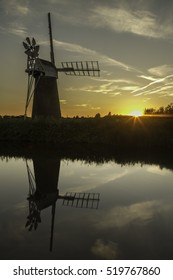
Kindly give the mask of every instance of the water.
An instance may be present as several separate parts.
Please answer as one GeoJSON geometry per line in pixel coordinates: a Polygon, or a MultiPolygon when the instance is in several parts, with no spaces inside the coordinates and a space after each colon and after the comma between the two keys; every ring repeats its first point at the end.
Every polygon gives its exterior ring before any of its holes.
{"type": "Polygon", "coordinates": [[[21,157],[1,157],[0,166],[0,244],[0,259],[7,259],[172,259],[173,255],[173,173],[170,164],[150,164],[144,161],[125,164],[112,159],[104,161],[65,159],[46,155],[27,158],[21,157]]]}

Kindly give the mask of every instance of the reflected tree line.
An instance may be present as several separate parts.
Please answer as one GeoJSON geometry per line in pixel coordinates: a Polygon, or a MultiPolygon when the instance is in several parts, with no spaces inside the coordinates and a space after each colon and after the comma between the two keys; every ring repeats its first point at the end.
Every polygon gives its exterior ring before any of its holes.
{"type": "Polygon", "coordinates": [[[173,171],[173,158],[171,155],[170,151],[164,150],[151,149],[145,150],[138,149],[137,146],[133,149],[129,149],[128,146],[121,149],[118,147],[114,147],[102,144],[93,145],[85,144],[82,145],[78,144],[70,144],[66,145],[43,143],[35,144],[31,143],[9,142],[3,142],[0,146],[0,154],[1,160],[9,161],[11,157],[17,158],[30,159],[32,160],[40,157],[40,155],[44,156],[45,158],[49,157],[61,160],[69,160],[73,161],[78,160],[82,161],[87,164],[95,164],[99,165],[111,161],[123,165],[129,164],[132,165],[140,162],[142,164],[151,164],[158,165],[162,168],[166,168],[173,171]]]}

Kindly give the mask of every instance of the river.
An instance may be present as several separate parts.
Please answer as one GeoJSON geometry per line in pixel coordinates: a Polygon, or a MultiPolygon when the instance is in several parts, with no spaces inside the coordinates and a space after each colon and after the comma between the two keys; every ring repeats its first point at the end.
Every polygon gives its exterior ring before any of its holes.
{"type": "Polygon", "coordinates": [[[8,155],[0,157],[0,259],[69,259],[143,259],[172,259],[173,243],[173,165],[162,165],[156,161],[152,164],[145,161],[136,160],[126,162],[114,159],[105,160],[72,158],[53,156],[48,154],[44,156],[39,154],[32,157],[8,155]]]}

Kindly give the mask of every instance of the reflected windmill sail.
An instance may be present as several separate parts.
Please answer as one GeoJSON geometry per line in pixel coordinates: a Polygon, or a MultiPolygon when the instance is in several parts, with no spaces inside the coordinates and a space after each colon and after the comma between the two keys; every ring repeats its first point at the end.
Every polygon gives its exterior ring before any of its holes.
{"type": "Polygon", "coordinates": [[[98,193],[77,193],[67,192],[64,197],[63,201],[63,205],[65,206],[69,206],[79,208],[85,208],[94,209],[98,209],[99,202],[100,198],[100,194],[98,193]]]}

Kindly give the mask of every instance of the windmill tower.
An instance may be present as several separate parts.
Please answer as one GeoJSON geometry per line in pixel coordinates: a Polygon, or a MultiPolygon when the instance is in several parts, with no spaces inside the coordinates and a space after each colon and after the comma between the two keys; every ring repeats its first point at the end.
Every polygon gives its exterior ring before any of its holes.
{"type": "Polygon", "coordinates": [[[25,71],[28,75],[28,80],[27,95],[25,109],[25,118],[26,116],[28,107],[33,96],[32,118],[41,117],[52,117],[56,119],[60,118],[61,116],[60,104],[57,85],[58,73],[63,72],[67,75],[82,76],[99,76],[100,72],[99,68],[98,61],[83,61],[61,62],[61,67],[59,68],[56,67],[55,63],[52,34],[51,19],[50,13],[48,13],[49,38],[50,40],[50,61],[45,60],[39,58],[39,45],[37,45],[35,39],[27,37],[25,42],[23,44],[27,58],[27,67],[25,71]]]}

